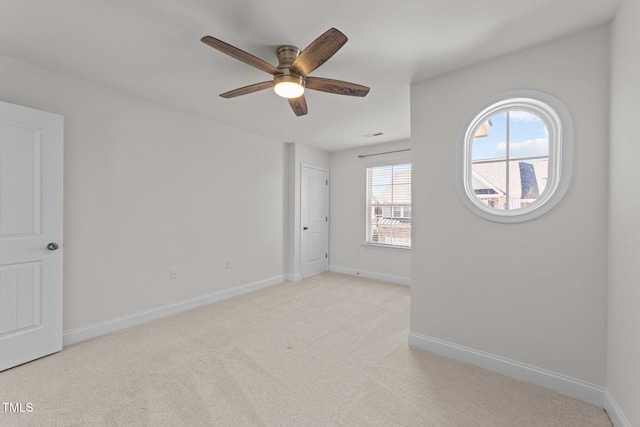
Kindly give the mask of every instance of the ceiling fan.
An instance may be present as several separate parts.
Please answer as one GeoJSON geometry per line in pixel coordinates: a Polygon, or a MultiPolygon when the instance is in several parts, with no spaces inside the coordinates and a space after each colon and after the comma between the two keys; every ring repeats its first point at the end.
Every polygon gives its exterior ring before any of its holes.
{"type": "Polygon", "coordinates": [[[280,64],[276,67],[244,51],[211,36],[206,36],[201,39],[202,42],[230,56],[256,68],[273,75],[273,80],[257,83],[226,92],[219,96],[226,98],[231,98],[271,88],[279,95],[288,99],[290,105],[296,116],[306,115],[308,111],[304,92],[304,88],[335,94],[363,97],[369,93],[369,87],[343,81],[317,77],[307,76],[334,55],[348,40],[344,34],[335,28],[331,28],[315,40],[301,52],[296,46],[287,45],[279,46],[276,52],[280,64]]]}

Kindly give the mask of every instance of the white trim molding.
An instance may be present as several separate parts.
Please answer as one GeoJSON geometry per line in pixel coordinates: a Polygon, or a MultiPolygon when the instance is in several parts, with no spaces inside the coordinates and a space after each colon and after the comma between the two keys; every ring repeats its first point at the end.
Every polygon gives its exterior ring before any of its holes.
{"type": "Polygon", "coordinates": [[[74,329],[67,331],[63,334],[63,345],[66,346],[135,326],[172,315],[248,293],[256,290],[283,283],[284,279],[283,275],[272,278],[196,297],[144,311],[86,327],[74,329]]]}
{"type": "Polygon", "coordinates": [[[290,282],[297,282],[301,280],[302,280],[302,274],[298,273],[292,274],[290,273],[285,276],[286,280],[290,282]]]}
{"type": "Polygon", "coordinates": [[[589,403],[605,409],[605,398],[606,388],[546,370],[480,351],[416,333],[410,331],[408,339],[408,345],[414,347],[477,366],[491,371],[557,392],[563,395],[589,403]]]}
{"type": "Polygon", "coordinates": [[[401,276],[397,276],[374,272],[366,271],[345,267],[334,265],[329,265],[329,271],[339,273],[356,276],[359,276],[377,280],[406,286],[410,286],[410,278],[401,276]]]}
{"type": "Polygon", "coordinates": [[[616,427],[631,427],[631,424],[621,410],[610,391],[606,389],[604,407],[612,423],[616,427]]]}

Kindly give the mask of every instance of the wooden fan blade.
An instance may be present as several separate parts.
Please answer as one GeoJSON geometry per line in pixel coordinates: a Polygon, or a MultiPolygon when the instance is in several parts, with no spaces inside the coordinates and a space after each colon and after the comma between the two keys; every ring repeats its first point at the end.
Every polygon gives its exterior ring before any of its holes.
{"type": "Polygon", "coordinates": [[[303,94],[300,97],[296,98],[289,98],[288,100],[289,104],[296,115],[297,116],[302,116],[307,114],[308,112],[306,100],[303,94]]]}
{"type": "Polygon", "coordinates": [[[363,97],[367,95],[370,89],[369,87],[343,81],[324,78],[312,77],[305,77],[305,88],[336,94],[351,96],[363,97]]]}
{"type": "Polygon", "coordinates": [[[222,41],[210,36],[205,36],[200,40],[204,43],[228,55],[249,65],[273,75],[282,74],[282,72],[270,64],[244,51],[222,41]]]}
{"type": "Polygon", "coordinates": [[[248,94],[273,87],[273,81],[268,81],[254,84],[243,87],[227,92],[220,94],[221,97],[226,98],[231,98],[239,96],[248,94]]]}
{"type": "Polygon", "coordinates": [[[305,76],[320,66],[335,54],[348,40],[345,35],[335,28],[331,28],[315,40],[305,49],[301,53],[290,66],[290,71],[298,75],[305,76]]]}

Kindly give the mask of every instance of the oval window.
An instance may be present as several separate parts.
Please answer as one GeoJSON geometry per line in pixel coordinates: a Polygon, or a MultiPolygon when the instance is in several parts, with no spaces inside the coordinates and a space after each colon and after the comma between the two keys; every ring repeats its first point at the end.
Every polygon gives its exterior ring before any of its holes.
{"type": "Polygon", "coordinates": [[[459,174],[459,188],[465,204],[475,212],[487,219],[500,222],[519,222],[541,215],[553,207],[567,190],[571,172],[572,123],[568,111],[561,102],[547,94],[531,91],[516,91],[488,100],[474,111],[461,130],[462,155],[460,159],[462,170],[459,174]]]}

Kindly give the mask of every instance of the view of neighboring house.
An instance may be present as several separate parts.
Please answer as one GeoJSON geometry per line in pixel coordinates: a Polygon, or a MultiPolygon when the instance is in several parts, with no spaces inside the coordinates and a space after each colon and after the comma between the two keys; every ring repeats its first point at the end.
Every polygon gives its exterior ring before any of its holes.
{"type": "Polygon", "coordinates": [[[508,164],[508,172],[506,159],[473,161],[472,166],[472,184],[477,197],[484,203],[497,209],[518,209],[534,202],[544,191],[546,187],[548,174],[548,157],[529,157],[527,158],[511,158],[508,164]]]}
{"type": "Polygon", "coordinates": [[[546,123],[538,116],[528,111],[506,110],[493,115],[478,128],[474,136],[472,151],[472,187],[478,199],[492,208],[508,210],[522,208],[534,202],[546,190],[549,166],[549,133],[546,123]]]}
{"type": "Polygon", "coordinates": [[[367,168],[368,194],[367,231],[366,241],[369,243],[411,247],[411,164],[367,168]]]}

